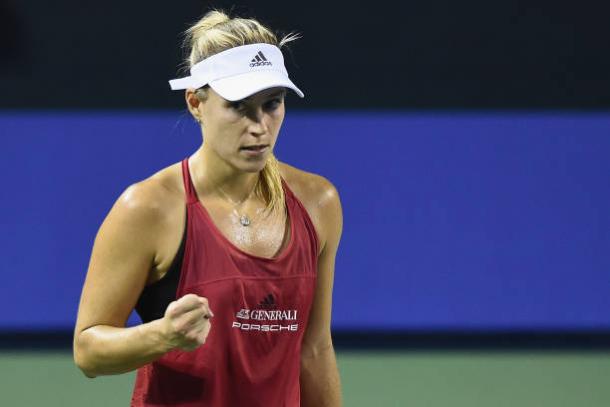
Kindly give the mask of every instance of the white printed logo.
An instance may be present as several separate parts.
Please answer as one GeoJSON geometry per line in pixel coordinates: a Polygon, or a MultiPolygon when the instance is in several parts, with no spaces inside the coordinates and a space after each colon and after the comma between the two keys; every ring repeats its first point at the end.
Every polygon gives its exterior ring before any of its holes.
{"type": "Polygon", "coordinates": [[[236,314],[236,318],[246,319],[250,319],[250,315],[249,317],[250,310],[246,309],[242,309],[236,314]]]}
{"type": "Polygon", "coordinates": [[[298,331],[298,323],[292,323],[284,324],[283,321],[297,321],[297,309],[287,310],[274,309],[277,305],[272,294],[269,294],[259,303],[260,309],[240,309],[236,314],[236,319],[251,320],[258,323],[250,323],[235,321],[232,324],[232,328],[236,328],[245,331],[278,332],[286,331],[293,332],[298,331]],[[268,321],[272,321],[272,323],[264,324],[268,321]]]}

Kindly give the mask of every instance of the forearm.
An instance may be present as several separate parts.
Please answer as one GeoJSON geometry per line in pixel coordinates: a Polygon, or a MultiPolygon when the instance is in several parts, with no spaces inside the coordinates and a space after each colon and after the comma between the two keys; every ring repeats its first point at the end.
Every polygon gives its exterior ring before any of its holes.
{"type": "Polygon", "coordinates": [[[107,375],[124,373],[138,368],[157,359],[172,349],[164,339],[162,332],[161,320],[151,321],[151,322],[128,328],[121,328],[104,325],[94,326],[83,331],[74,338],[74,357],[76,363],[86,376],[93,377],[100,375],[107,375]]]}
{"type": "Polygon", "coordinates": [[[317,350],[304,349],[301,354],[301,372],[300,376],[301,402],[302,407],[342,407],[340,378],[333,346],[331,344],[323,349],[317,350]]]}

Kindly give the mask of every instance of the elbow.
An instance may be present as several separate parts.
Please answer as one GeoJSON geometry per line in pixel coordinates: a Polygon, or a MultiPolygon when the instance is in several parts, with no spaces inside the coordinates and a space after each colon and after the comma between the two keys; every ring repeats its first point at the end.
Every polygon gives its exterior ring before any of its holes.
{"type": "Polygon", "coordinates": [[[89,367],[85,364],[79,362],[75,357],[75,361],[77,366],[81,371],[85,377],[90,378],[92,379],[97,377],[97,375],[94,371],[94,370],[89,367]]]}
{"type": "Polygon", "coordinates": [[[73,346],[73,358],[75,364],[87,378],[94,378],[98,375],[95,370],[94,365],[91,360],[90,350],[90,346],[87,342],[86,336],[81,332],[76,335],[74,339],[73,346]]]}
{"type": "Polygon", "coordinates": [[[97,377],[97,375],[91,371],[89,371],[84,368],[80,366],[79,367],[79,368],[85,377],[92,379],[97,377]]]}
{"type": "Polygon", "coordinates": [[[93,378],[97,377],[97,375],[95,371],[91,365],[88,362],[85,357],[76,352],[74,354],[74,361],[76,365],[84,375],[85,377],[89,378],[93,378]]]}

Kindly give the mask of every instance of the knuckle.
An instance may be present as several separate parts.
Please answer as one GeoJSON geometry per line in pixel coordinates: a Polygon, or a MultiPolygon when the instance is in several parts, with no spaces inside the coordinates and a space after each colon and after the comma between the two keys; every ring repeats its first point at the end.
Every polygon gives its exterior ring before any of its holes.
{"type": "Polygon", "coordinates": [[[190,303],[197,298],[196,297],[194,294],[187,294],[180,299],[180,300],[185,303],[190,303]]]}
{"type": "Polygon", "coordinates": [[[176,333],[181,336],[183,337],[187,335],[189,332],[188,326],[183,323],[182,323],[176,326],[176,333]]]}

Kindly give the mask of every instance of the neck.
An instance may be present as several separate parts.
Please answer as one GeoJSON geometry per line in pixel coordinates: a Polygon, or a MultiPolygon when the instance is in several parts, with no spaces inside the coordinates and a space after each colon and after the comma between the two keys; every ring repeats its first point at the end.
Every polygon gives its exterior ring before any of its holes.
{"type": "Polygon", "coordinates": [[[190,158],[191,178],[198,191],[207,196],[214,195],[222,197],[222,193],[218,192],[220,187],[231,199],[237,201],[243,200],[253,189],[259,178],[259,172],[247,172],[237,169],[218,157],[211,149],[206,148],[204,143],[190,158]]]}

